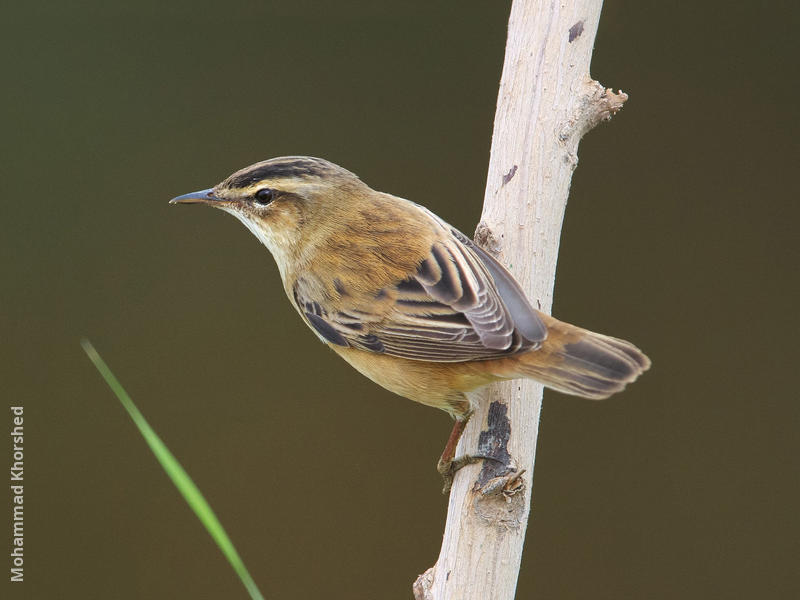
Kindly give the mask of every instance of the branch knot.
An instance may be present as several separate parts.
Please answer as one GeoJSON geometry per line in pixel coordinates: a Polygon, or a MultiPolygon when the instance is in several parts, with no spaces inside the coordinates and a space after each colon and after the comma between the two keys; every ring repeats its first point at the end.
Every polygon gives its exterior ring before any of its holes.
{"type": "Polygon", "coordinates": [[[481,221],[477,226],[473,238],[476,244],[497,258],[501,251],[501,247],[500,243],[494,234],[491,228],[485,221],[481,221]]]}
{"type": "Polygon", "coordinates": [[[621,109],[628,98],[627,94],[622,91],[614,92],[612,88],[606,88],[594,80],[588,80],[584,85],[579,97],[577,109],[573,115],[559,132],[559,142],[565,145],[570,143],[576,146],[582,137],[601,122],[610,120],[621,109]]]}

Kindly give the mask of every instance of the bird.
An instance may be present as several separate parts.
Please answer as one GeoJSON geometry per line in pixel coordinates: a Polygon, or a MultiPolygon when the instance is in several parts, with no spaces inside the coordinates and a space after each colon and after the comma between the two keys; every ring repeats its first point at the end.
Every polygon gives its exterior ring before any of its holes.
{"type": "Polygon", "coordinates": [[[535,309],[512,274],[486,250],[426,208],[411,201],[370,188],[357,175],[325,159],[303,156],[283,156],[256,163],[237,171],[213,187],[172,198],[170,204],[205,204],[234,215],[273,255],[289,302],[319,339],[359,372],[391,392],[449,413],[456,421],[436,467],[449,490],[455,470],[486,455],[455,456],[456,446],[478,400],[475,391],[495,381],[529,378],[560,392],[591,399],[603,399],[623,389],[651,366],[649,358],[630,342],[571,325],[535,309]]]}

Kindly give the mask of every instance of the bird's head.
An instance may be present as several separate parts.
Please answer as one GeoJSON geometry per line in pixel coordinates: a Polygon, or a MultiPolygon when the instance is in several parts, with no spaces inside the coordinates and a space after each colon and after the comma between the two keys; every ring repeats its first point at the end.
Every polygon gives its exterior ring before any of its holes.
{"type": "Polygon", "coordinates": [[[352,173],[324,159],[292,156],[275,158],[257,163],[236,172],[214,187],[172,198],[171,204],[204,204],[222,209],[238,218],[272,253],[283,276],[290,264],[303,260],[303,255],[312,251],[319,241],[337,232],[363,196],[372,191],[352,173]]]}

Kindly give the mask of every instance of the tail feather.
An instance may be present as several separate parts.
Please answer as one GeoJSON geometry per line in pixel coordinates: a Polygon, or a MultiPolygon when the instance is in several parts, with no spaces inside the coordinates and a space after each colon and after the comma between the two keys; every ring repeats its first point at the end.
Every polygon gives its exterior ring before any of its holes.
{"type": "Polygon", "coordinates": [[[542,315],[548,328],[548,336],[540,349],[520,355],[515,367],[516,375],[534,379],[549,387],[565,393],[595,399],[602,399],[620,391],[651,366],[650,360],[635,346],[627,341],[596,333],[558,321],[551,317],[542,315]]]}

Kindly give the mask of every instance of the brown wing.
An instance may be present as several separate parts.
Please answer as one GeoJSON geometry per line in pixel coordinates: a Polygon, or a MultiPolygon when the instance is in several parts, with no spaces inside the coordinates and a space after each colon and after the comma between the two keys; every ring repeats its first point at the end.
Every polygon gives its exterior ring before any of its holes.
{"type": "Polygon", "coordinates": [[[463,235],[436,218],[443,230],[416,271],[406,278],[375,292],[376,302],[354,302],[346,309],[325,311],[325,303],[310,297],[310,288],[296,285],[294,289],[295,301],[311,326],[329,343],[411,359],[438,362],[456,362],[491,359],[538,347],[546,336],[546,328],[514,279],[498,262],[463,235]]]}

